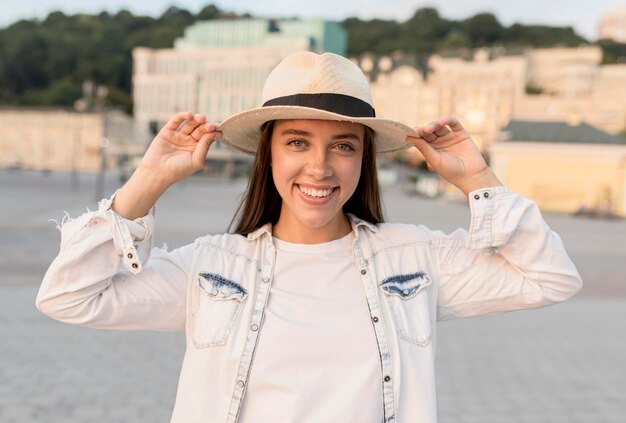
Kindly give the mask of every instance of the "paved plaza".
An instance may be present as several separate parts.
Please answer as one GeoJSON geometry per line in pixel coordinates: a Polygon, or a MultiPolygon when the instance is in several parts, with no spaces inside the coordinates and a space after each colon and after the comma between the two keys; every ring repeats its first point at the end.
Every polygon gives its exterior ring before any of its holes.
{"type": "MultiPolygon", "coordinates": [[[[507,423],[512,422],[623,423],[626,419],[626,220],[602,220],[547,213],[546,220],[560,234],[586,285],[574,300],[545,309],[439,323],[437,361],[440,423],[507,423]]],[[[33,303],[44,272],[58,251],[59,233],[50,219],[62,220],[64,210],[75,217],[87,208],[96,209],[94,175],[80,175],[78,186],[72,185],[71,175],[0,170],[0,422],[169,422],[184,351],[184,334],[92,330],[58,323],[37,312],[33,303]]],[[[205,233],[225,231],[245,184],[241,182],[194,177],[171,189],[158,204],[157,244],[167,243],[170,248],[184,244],[205,233]]],[[[470,212],[466,204],[408,196],[403,186],[384,189],[388,220],[418,223],[446,231],[465,225],[470,212]]],[[[115,174],[108,174],[105,193],[113,193],[118,182],[115,174]]]]}

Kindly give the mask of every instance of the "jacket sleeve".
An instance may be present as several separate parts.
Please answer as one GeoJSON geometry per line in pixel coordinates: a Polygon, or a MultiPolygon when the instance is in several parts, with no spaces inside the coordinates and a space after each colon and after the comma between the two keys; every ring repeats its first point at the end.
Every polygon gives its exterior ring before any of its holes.
{"type": "Polygon", "coordinates": [[[89,212],[62,224],[60,252],[46,272],[36,299],[36,306],[42,313],[61,321],[93,328],[170,331],[182,331],[185,327],[185,313],[188,276],[194,244],[169,252],[153,247],[154,209],[144,217],[131,221],[122,218],[110,208],[114,196],[100,202],[97,212],[89,212]]]}
{"type": "Polygon", "coordinates": [[[456,318],[500,313],[506,311],[547,306],[571,298],[582,286],[582,281],[574,265],[568,256],[559,236],[548,227],[535,203],[514,193],[504,186],[472,191],[469,196],[471,215],[469,232],[460,229],[447,236],[435,232],[431,241],[435,244],[439,260],[438,319],[443,320],[456,318]]]}

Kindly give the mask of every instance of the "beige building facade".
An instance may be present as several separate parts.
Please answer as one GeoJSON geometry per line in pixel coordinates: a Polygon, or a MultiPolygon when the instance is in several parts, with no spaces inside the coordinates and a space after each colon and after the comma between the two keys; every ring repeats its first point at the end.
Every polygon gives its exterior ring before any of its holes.
{"type": "MultiPolygon", "coordinates": [[[[133,53],[133,88],[134,116],[139,128],[155,133],[173,115],[182,111],[191,111],[204,114],[210,122],[219,122],[240,111],[261,106],[263,85],[271,70],[285,57],[292,53],[303,50],[320,52],[329,51],[345,55],[347,35],[338,23],[321,20],[282,20],[243,19],[199,22],[186,29],[183,37],[175,40],[174,48],[164,49],[134,48],[133,53]]],[[[236,162],[249,162],[249,156],[218,142],[211,147],[207,159],[211,162],[225,162],[227,170],[234,168],[236,162]]]]}
{"type": "Polygon", "coordinates": [[[500,180],[514,191],[536,201],[542,209],[570,213],[586,210],[601,212],[607,211],[615,215],[626,217],[626,145],[618,146],[585,144],[573,145],[565,145],[553,143],[518,142],[514,143],[496,143],[491,146],[491,165],[500,180]]]}
{"type": "Polygon", "coordinates": [[[183,111],[192,111],[205,114],[210,121],[218,122],[235,113],[261,105],[262,89],[266,78],[274,67],[285,57],[293,52],[305,50],[321,52],[328,51],[345,54],[347,35],[338,23],[319,20],[300,21],[296,20],[241,19],[216,21],[198,22],[185,30],[185,35],[175,41],[174,48],[168,49],[137,48],[133,50],[133,88],[134,116],[140,127],[150,127],[153,131],[164,124],[173,114],[183,111]]]}
{"type": "MultiPolygon", "coordinates": [[[[607,134],[596,137],[585,124],[574,126],[564,123],[522,122],[530,130],[511,139],[507,131],[503,132],[503,139],[491,145],[490,150],[491,166],[500,180],[512,190],[533,200],[544,210],[572,213],[581,212],[626,217],[626,139],[611,137],[607,134]],[[542,131],[544,140],[539,141],[542,131]]],[[[522,123],[517,121],[510,124],[522,123]]]]}
{"type": "Polygon", "coordinates": [[[134,116],[140,127],[161,126],[174,114],[183,111],[192,111],[205,114],[210,121],[218,122],[239,111],[259,106],[261,102],[262,88],[267,75],[284,57],[293,52],[307,49],[308,45],[299,44],[286,47],[265,47],[256,49],[244,48],[216,48],[196,50],[157,49],[137,48],[133,50],[133,61],[134,65],[133,84],[134,116]]]}
{"type": "MultiPolygon", "coordinates": [[[[435,56],[430,58],[426,76],[413,66],[385,66],[388,70],[372,71],[371,58],[354,58],[357,63],[365,63],[364,72],[376,76],[372,82],[372,92],[378,116],[399,120],[413,126],[425,125],[443,115],[456,115],[473,135],[482,151],[487,152],[491,144],[495,142],[501,129],[512,119],[551,121],[587,122],[615,135],[626,128],[626,65],[601,65],[602,53],[600,47],[590,46],[577,48],[557,48],[529,50],[524,54],[508,56],[493,50],[477,50],[472,60],[435,56]]],[[[378,62],[392,60],[384,56],[378,62]]]]}
{"type": "Polygon", "coordinates": [[[55,171],[98,171],[101,166],[101,155],[104,150],[107,156],[107,167],[115,166],[117,158],[124,154],[131,155],[143,152],[143,145],[137,141],[138,137],[132,119],[122,112],[112,111],[100,113],[82,113],[58,109],[1,109],[0,114],[0,168],[20,168],[55,171]]]}
{"type": "Polygon", "coordinates": [[[416,69],[410,66],[402,66],[390,72],[379,73],[376,80],[372,84],[372,93],[378,116],[400,120],[412,126],[420,126],[437,119],[443,115],[453,115],[459,118],[472,133],[480,147],[494,141],[501,127],[507,124],[515,103],[524,93],[525,62],[523,58],[515,57],[506,57],[490,61],[484,56],[470,63],[459,59],[445,59],[435,55],[429,62],[430,75],[426,78],[416,69]]]}
{"type": "Polygon", "coordinates": [[[598,32],[598,39],[612,39],[617,42],[626,43],[626,4],[610,10],[604,13],[599,25],[598,32]]]}

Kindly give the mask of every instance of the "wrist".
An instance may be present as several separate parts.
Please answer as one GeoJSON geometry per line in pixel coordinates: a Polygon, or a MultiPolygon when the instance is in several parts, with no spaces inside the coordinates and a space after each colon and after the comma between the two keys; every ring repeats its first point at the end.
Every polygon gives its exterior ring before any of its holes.
{"type": "Polygon", "coordinates": [[[165,192],[169,187],[175,183],[175,182],[166,177],[165,172],[154,169],[143,165],[139,165],[132,175],[130,179],[134,179],[134,182],[142,186],[146,189],[157,192],[165,192]]]}
{"type": "Polygon", "coordinates": [[[139,166],[135,171],[130,178],[118,192],[111,206],[112,209],[125,219],[132,220],[145,216],[171,184],[165,180],[159,175],[144,167],[139,166]]]}
{"type": "Polygon", "coordinates": [[[482,171],[468,178],[461,184],[457,187],[467,196],[471,192],[478,189],[488,188],[503,185],[496,176],[494,172],[488,167],[482,171]]]}

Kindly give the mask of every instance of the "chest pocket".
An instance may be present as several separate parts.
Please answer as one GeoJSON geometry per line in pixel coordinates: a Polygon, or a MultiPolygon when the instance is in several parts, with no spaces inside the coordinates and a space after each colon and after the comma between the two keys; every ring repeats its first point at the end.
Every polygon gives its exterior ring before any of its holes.
{"type": "Polygon", "coordinates": [[[198,348],[203,348],[224,345],[248,295],[247,290],[240,284],[215,273],[199,273],[197,280],[197,286],[195,286],[194,300],[195,302],[192,314],[192,337],[194,345],[198,348]]]}
{"type": "Polygon", "coordinates": [[[402,339],[422,347],[427,346],[431,341],[432,327],[430,322],[428,297],[426,288],[432,283],[428,275],[423,271],[409,274],[395,275],[382,280],[379,285],[385,295],[390,307],[398,334],[402,339]]]}

